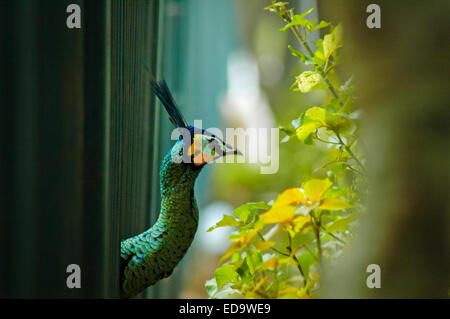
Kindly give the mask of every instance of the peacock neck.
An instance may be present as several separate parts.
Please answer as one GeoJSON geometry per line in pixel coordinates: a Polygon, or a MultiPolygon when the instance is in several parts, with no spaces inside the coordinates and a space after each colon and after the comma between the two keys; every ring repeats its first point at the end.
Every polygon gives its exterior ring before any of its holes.
{"type": "Polygon", "coordinates": [[[165,157],[162,163],[160,173],[161,212],[160,217],[164,214],[172,218],[176,218],[184,215],[191,218],[193,222],[197,223],[198,219],[198,211],[194,194],[194,189],[195,181],[201,169],[196,168],[191,165],[180,163],[175,163],[171,160],[170,151],[165,157]]]}
{"type": "Polygon", "coordinates": [[[173,162],[169,152],[165,157],[162,163],[160,173],[161,207],[159,217],[153,226],[143,233],[122,242],[121,247],[121,257],[126,263],[123,273],[122,296],[134,295],[157,281],[170,275],[175,267],[183,257],[193,240],[198,224],[198,210],[194,194],[194,185],[200,169],[188,164],[173,162]],[[145,274],[140,276],[136,274],[145,274]]]}

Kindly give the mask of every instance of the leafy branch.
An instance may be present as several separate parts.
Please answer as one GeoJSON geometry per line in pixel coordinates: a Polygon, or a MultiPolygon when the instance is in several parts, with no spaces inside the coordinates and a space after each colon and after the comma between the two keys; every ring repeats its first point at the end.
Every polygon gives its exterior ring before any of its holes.
{"type": "MultiPolygon", "coordinates": [[[[291,24],[290,28],[305,50],[308,52],[309,58],[314,59],[314,54],[309,45],[305,37],[304,39],[302,36],[297,25],[293,23],[292,12],[288,12],[282,5],[281,13],[280,15],[290,26],[291,24]]],[[[326,72],[326,66],[318,66],[317,68],[328,88],[332,94],[336,99],[339,99],[339,95],[329,80],[327,74],[329,70],[326,72]]],[[[329,63],[327,58],[326,65],[329,63]]],[[[306,35],[306,29],[305,32],[306,35]]]]}
{"type": "Polygon", "coordinates": [[[342,45],[342,26],[335,27],[324,21],[309,20],[305,17],[314,9],[295,15],[293,9],[287,9],[287,3],[273,0],[266,9],[276,13],[286,24],[280,31],[291,30],[306,52],[297,51],[290,44],[288,48],[305,66],[312,66],[313,70],[304,71],[296,77],[291,89],[305,94],[315,90],[323,90],[330,93],[331,100],[323,105],[309,107],[287,126],[280,128],[286,135],[282,143],[294,138],[302,144],[312,145],[316,142],[327,145],[327,163],[318,167],[327,178],[312,178],[281,192],[271,204],[260,202],[243,204],[233,211],[234,216],[227,215],[208,231],[227,226],[237,227],[229,239],[231,244],[220,260],[213,279],[207,281],[206,286],[210,298],[311,298],[318,292],[324,260],[337,258],[351,237],[352,228],[357,226],[358,217],[364,208],[358,185],[365,178],[364,159],[358,149],[359,113],[354,108],[353,87],[351,78],[339,87],[339,78],[334,75],[331,83],[330,75],[335,73],[338,59],[337,51],[342,45]],[[308,34],[324,28],[329,28],[329,32],[321,39],[313,42],[318,49],[313,50],[308,43],[308,34]],[[288,240],[286,251],[278,249],[283,241],[286,233],[288,240]]]}

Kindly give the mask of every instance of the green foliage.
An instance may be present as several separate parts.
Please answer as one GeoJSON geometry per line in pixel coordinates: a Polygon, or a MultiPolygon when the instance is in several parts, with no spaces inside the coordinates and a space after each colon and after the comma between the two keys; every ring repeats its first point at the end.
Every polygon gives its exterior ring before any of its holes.
{"type": "Polygon", "coordinates": [[[305,181],[299,185],[293,185],[280,193],[275,200],[268,203],[260,202],[244,204],[233,211],[235,217],[227,215],[208,231],[224,226],[237,226],[237,230],[229,238],[231,245],[221,259],[213,278],[205,283],[209,298],[310,298],[317,295],[320,285],[320,268],[325,259],[331,262],[339,256],[345,246],[352,238],[352,233],[363,210],[362,197],[365,192],[364,159],[358,145],[358,129],[361,112],[355,109],[352,95],[353,87],[351,78],[341,85],[335,70],[338,63],[338,50],[342,45],[342,26],[334,26],[324,21],[309,20],[305,17],[314,9],[295,15],[292,9],[286,9],[287,2],[273,1],[266,9],[276,13],[286,24],[280,31],[291,30],[303,48],[303,52],[289,45],[289,50],[301,63],[312,68],[297,75],[291,89],[306,94],[313,90],[323,90],[329,93],[320,106],[312,106],[302,113],[288,125],[279,128],[286,135],[281,142],[293,141],[302,144],[326,147],[325,164],[318,167],[310,174],[320,171],[320,176],[305,181]],[[330,31],[321,39],[313,43],[318,47],[314,52],[306,41],[309,34],[328,27],[330,31]]]}

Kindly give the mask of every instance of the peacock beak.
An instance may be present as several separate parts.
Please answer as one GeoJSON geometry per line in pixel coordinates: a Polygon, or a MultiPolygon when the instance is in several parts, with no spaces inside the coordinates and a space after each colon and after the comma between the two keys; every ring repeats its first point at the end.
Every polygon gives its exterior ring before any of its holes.
{"type": "Polygon", "coordinates": [[[224,150],[225,148],[224,156],[229,155],[243,155],[243,154],[240,150],[225,143],[224,144],[224,150]]]}

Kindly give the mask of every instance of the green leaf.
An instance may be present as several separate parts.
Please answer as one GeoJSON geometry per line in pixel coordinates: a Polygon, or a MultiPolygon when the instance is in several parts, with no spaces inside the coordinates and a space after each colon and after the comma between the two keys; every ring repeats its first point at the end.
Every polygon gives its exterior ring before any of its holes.
{"type": "Polygon", "coordinates": [[[236,271],[240,277],[241,282],[244,283],[249,282],[254,278],[251,272],[250,271],[247,261],[247,255],[245,258],[245,263],[243,259],[243,261],[240,265],[236,270],[236,271]]]}
{"type": "Polygon", "coordinates": [[[300,75],[296,77],[296,83],[299,89],[302,93],[306,93],[310,91],[316,85],[320,82],[322,81],[322,77],[319,72],[311,71],[305,71],[300,74],[300,75]]]}
{"type": "Polygon", "coordinates": [[[256,215],[259,210],[266,210],[270,208],[271,207],[264,202],[262,201],[260,202],[255,202],[247,203],[243,205],[240,206],[233,211],[233,214],[238,217],[241,221],[246,222],[250,216],[256,215]]]}
{"type": "Polygon", "coordinates": [[[309,20],[309,25],[308,23],[307,27],[309,31],[317,22],[317,19],[313,19],[315,20],[309,20]]]}
{"type": "Polygon", "coordinates": [[[320,209],[329,210],[341,210],[352,207],[348,203],[337,198],[324,198],[321,202],[319,206],[320,209]]]}
{"type": "Polygon", "coordinates": [[[311,33],[312,32],[319,29],[327,27],[331,24],[322,20],[319,24],[310,28],[311,33]]]}
{"type": "Polygon", "coordinates": [[[303,17],[305,16],[314,10],[314,8],[311,8],[311,9],[303,13],[298,15],[294,15],[291,22],[286,25],[282,28],[281,27],[280,31],[284,31],[288,29],[293,26],[298,25],[302,26],[303,28],[308,27],[308,29],[311,25],[311,21],[308,20],[303,17]]]}
{"type": "Polygon", "coordinates": [[[342,45],[342,27],[343,26],[339,25],[329,34],[325,35],[323,42],[323,48],[324,56],[325,60],[328,59],[333,52],[342,45]]]}
{"type": "Polygon", "coordinates": [[[205,287],[208,295],[208,297],[213,298],[216,293],[218,289],[217,288],[217,283],[215,278],[213,278],[209,280],[208,279],[205,283],[205,287]]]}
{"type": "MultiPolygon", "coordinates": [[[[332,172],[336,174],[341,174],[345,172],[346,170],[346,164],[345,164],[341,162],[335,162],[337,163],[333,163],[326,166],[327,169],[332,172]]],[[[328,194],[323,195],[326,197],[327,195],[328,194]]]]}
{"type": "Polygon", "coordinates": [[[260,251],[256,251],[250,254],[247,254],[246,261],[249,268],[250,273],[253,275],[263,263],[263,259],[260,251]]]}
{"type": "Polygon", "coordinates": [[[335,232],[343,230],[347,228],[348,224],[356,220],[358,216],[357,214],[352,214],[345,218],[339,219],[326,228],[327,231],[332,233],[335,232]]]}
{"type": "Polygon", "coordinates": [[[326,124],[326,119],[327,113],[325,109],[320,107],[311,107],[305,112],[303,120],[303,123],[307,123],[314,122],[322,124],[326,124]]]}
{"type": "Polygon", "coordinates": [[[311,137],[311,133],[316,129],[323,125],[322,124],[318,122],[312,122],[303,125],[296,130],[296,135],[300,142],[305,143],[306,143],[307,139],[311,137]]]}
{"type": "Polygon", "coordinates": [[[314,59],[311,57],[302,52],[295,49],[290,45],[288,47],[290,50],[293,56],[296,56],[300,58],[302,62],[308,65],[309,64],[314,64],[314,59]]]}
{"type": "Polygon", "coordinates": [[[206,231],[209,232],[217,228],[227,226],[238,226],[241,224],[232,216],[228,215],[224,215],[221,221],[220,221],[214,226],[211,227],[206,231]]]}
{"type": "Polygon", "coordinates": [[[239,275],[234,269],[233,265],[231,265],[227,264],[216,269],[215,274],[214,272],[215,281],[216,279],[218,289],[220,289],[224,285],[228,283],[234,283],[238,281],[239,275]]]}
{"type": "Polygon", "coordinates": [[[286,135],[281,139],[280,143],[285,143],[289,141],[291,137],[295,136],[296,134],[295,130],[289,127],[285,127],[281,126],[279,128],[282,133],[283,131],[286,135]]]}
{"type": "Polygon", "coordinates": [[[328,90],[328,86],[325,83],[321,82],[323,83],[319,83],[312,87],[311,90],[311,91],[316,90],[328,90]]]}
{"type": "Polygon", "coordinates": [[[304,144],[312,144],[313,140],[311,134],[315,130],[320,127],[326,125],[326,119],[327,113],[325,109],[320,107],[312,107],[305,112],[301,117],[301,122],[302,124],[296,131],[297,138],[304,144]]]}
{"type": "Polygon", "coordinates": [[[314,53],[314,61],[317,66],[322,66],[325,62],[326,59],[325,59],[323,46],[322,43],[314,53]]]}
{"type": "Polygon", "coordinates": [[[323,39],[321,39],[314,41],[315,40],[311,40],[311,41],[315,46],[319,48],[322,47],[323,41],[323,39]]]}
{"type": "Polygon", "coordinates": [[[309,277],[310,267],[318,262],[316,260],[315,258],[312,254],[308,252],[298,256],[297,259],[302,269],[305,276],[305,279],[309,280],[309,277]]]}
{"type": "Polygon", "coordinates": [[[324,195],[324,198],[338,198],[343,197],[345,198],[351,191],[348,187],[344,188],[333,186],[326,191],[324,195]]]}
{"type": "Polygon", "coordinates": [[[219,260],[219,264],[221,264],[225,261],[231,256],[235,256],[234,255],[238,249],[239,250],[241,246],[240,243],[236,243],[236,242],[232,244],[219,260]]]}
{"type": "Polygon", "coordinates": [[[345,129],[347,127],[351,125],[351,124],[347,116],[348,115],[336,113],[327,113],[326,116],[325,120],[326,124],[336,130],[341,128],[345,129]]]}
{"type": "MultiPolygon", "coordinates": [[[[289,136],[295,135],[295,130],[291,129],[292,128],[280,126],[279,128],[281,132],[282,132],[289,136]]],[[[296,120],[292,121],[292,124],[294,121],[296,120]]],[[[296,128],[295,126],[294,128],[296,128]]]]}
{"type": "Polygon", "coordinates": [[[264,8],[264,10],[268,10],[276,7],[280,7],[290,4],[287,2],[278,2],[276,3],[271,5],[264,8]]]}
{"type": "Polygon", "coordinates": [[[299,15],[299,16],[303,17],[310,13],[314,10],[314,8],[310,8],[310,9],[306,11],[299,15]]]}

